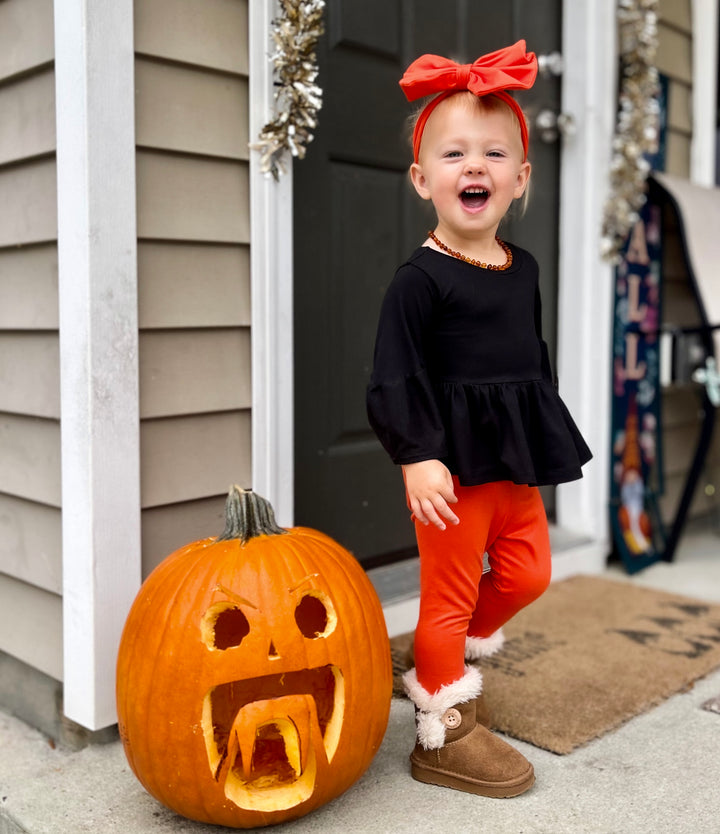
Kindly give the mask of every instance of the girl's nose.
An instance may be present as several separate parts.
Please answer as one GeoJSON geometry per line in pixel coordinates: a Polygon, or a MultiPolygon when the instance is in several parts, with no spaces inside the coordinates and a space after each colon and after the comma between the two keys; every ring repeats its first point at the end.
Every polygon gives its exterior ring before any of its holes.
{"type": "Polygon", "coordinates": [[[481,173],[484,169],[484,161],[481,157],[476,159],[467,159],[465,167],[466,173],[470,174],[474,174],[481,173]]]}

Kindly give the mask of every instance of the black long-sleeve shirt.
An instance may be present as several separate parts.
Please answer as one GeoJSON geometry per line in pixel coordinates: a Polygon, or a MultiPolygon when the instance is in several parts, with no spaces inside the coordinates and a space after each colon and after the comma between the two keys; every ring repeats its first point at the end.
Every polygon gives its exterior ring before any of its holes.
{"type": "Polygon", "coordinates": [[[556,484],[581,477],[581,467],[592,456],[554,385],[546,346],[542,338],[537,262],[527,251],[511,245],[514,263],[505,271],[477,267],[427,247],[419,247],[398,270],[386,294],[381,311],[375,350],[374,367],[366,398],[370,423],[394,462],[402,464],[440,458],[465,486],[503,480],[532,485],[556,484]]]}

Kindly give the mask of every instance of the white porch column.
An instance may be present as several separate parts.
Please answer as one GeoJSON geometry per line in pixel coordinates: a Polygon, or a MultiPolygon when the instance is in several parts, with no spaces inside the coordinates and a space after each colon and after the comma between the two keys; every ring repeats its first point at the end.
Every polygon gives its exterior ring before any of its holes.
{"type": "Polygon", "coordinates": [[[88,728],[99,729],[115,722],[115,665],[118,642],[128,609],[141,581],[140,532],[138,365],[134,109],[133,0],[54,0],[55,39],[61,395],[64,650],[64,695],[66,716],[88,728]]]}
{"type": "MultiPolygon", "coordinates": [[[[259,153],[252,151],[250,161],[251,220],[252,372],[252,488],[272,503],[279,523],[283,526],[292,526],[294,511],[294,440],[293,285],[293,224],[292,158],[288,153],[284,161],[287,169],[278,182],[259,171],[259,153]]],[[[253,143],[273,112],[273,67],[270,60],[273,48],[271,37],[272,21],[278,12],[274,0],[253,0],[249,4],[250,78],[250,136],[253,143]]]]}
{"type": "Polygon", "coordinates": [[[691,149],[691,178],[694,183],[707,187],[713,187],[715,183],[717,128],[718,40],[718,0],[692,0],[693,51],[693,131],[691,149]]]}
{"type": "Polygon", "coordinates": [[[608,470],[612,304],[612,270],[600,257],[600,236],[603,207],[607,192],[610,151],[616,111],[616,0],[590,0],[582,3],[566,0],[563,7],[563,53],[565,61],[562,110],[576,117],[577,134],[566,141],[562,153],[558,322],[558,372],[562,395],[595,456],[584,469],[584,479],[558,488],[557,509],[559,526],[587,534],[603,553],[608,541],[608,470]]]}

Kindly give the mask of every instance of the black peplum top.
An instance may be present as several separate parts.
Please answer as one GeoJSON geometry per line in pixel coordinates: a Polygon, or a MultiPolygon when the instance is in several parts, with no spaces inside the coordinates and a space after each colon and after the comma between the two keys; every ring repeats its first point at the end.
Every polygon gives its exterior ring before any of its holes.
{"type": "Polygon", "coordinates": [[[582,466],[592,455],[557,391],[552,375],[547,349],[541,335],[541,313],[537,262],[529,252],[512,245],[513,263],[505,272],[477,267],[424,246],[416,249],[391,282],[382,305],[375,348],[374,367],[367,393],[368,418],[372,427],[395,464],[407,464],[429,459],[441,459],[465,487],[504,480],[536,486],[556,484],[580,478],[582,466]]]}

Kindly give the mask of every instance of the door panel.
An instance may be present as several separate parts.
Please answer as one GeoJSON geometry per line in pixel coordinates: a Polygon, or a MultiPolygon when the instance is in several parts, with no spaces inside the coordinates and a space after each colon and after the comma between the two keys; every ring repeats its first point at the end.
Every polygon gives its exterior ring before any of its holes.
{"type": "Polygon", "coordinates": [[[330,166],[332,211],[334,215],[341,217],[359,216],[366,219],[361,228],[345,223],[331,241],[331,279],[328,294],[334,314],[329,323],[329,383],[343,381],[337,388],[337,395],[331,399],[328,413],[330,420],[328,439],[333,447],[361,439],[366,443],[370,435],[364,412],[364,391],[369,370],[367,348],[374,338],[374,326],[370,316],[357,313],[372,306],[378,313],[380,299],[377,292],[378,275],[386,275],[393,267],[392,262],[400,253],[389,232],[400,212],[403,184],[397,172],[379,170],[357,165],[334,163],[330,166]]]}
{"type": "MultiPolygon", "coordinates": [[[[366,564],[407,554],[414,549],[414,536],[406,508],[400,470],[391,463],[370,430],[365,413],[365,388],[370,374],[377,317],[383,296],[397,266],[423,239],[435,222],[431,206],[417,198],[406,175],[411,158],[406,119],[415,107],[406,102],[397,82],[409,61],[426,51],[466,61],[525,36],[529,49],[545,53],[560,48],[559,0],[518,0],[506,4],[481,0],[363,0],[328,0],[326,30],[318,51],[324,102],[314,140],[305,159],[294,164],[295,388],[295,522],[321,529],[350,548],[366,564]]],[[[533,143],[533,196],[526,216],[512,220],[501,233],[535,254],[541,264],[546,337],[553,350],[556,285],[558,147],[533,143]]],[[[520,100],[529,114],[559,101],[559,82],[539,78],[534,89],[520,100]]]]}
{"type": "MultiPolygon", "coordinates": [[[[312,337],[296,348],[296,361],[304,364],[302,389],[298,390],[296,411],[305,415],[302,430],[302,445],[297,443],[296,461],[303,475],[297,482],[302,492],[296,495],[297,523],[318,527],[343,542],[351,542],[356,553],[371,554],[375,546],[377,520],[383,517],[383,508],[376,505],[377,485],[372,482],[378,471],[395,475],[367,422],[365,410],[365,389],[370,371],[376,323],[384,291],[402,255],[401,243],[392,232],[400,215],[406,183],[404,173],[345,162],[332,162],[328,166],[327,206],[332,232],[325,243],[328,259],[324,275],[316,274],[313,291],[296,297],[296,322],[313,328],[312,337]]],[[[384,547],[395,551],[407,545],[405,531],[391,530],[384,547]]],[[[401,489],[390,490],[395,515],[406,517],[401,489]]]]}
{"type": "Polygon", "coordinates": [[[365,0],[361,2],[354,0],[337,0],[328,16],[329,41],[331,50],[339,46],[356,47],[382,54],[394,59],[400,54],[401,44],[401,0],[365,0]],[[378,25],[378,15],[382,20],[382,25],[378,25]]]}
{"type": "MultiPolygon", "coordinates": [[[[374,56],[371,60],[355,49],[339,49],[329,57],[327,78],[332,79],[347,78],[347,87],[334,82],[325,91],[327,111],[334,113],[332,121],[319,128],[326,131],[327,147],[331,157],[361,162],[379,167],[391,166],[396,170],[404,170],[407,163],[407,154],[401,140],[405,115],[401,103],[388,95],[388,90],[397,85],[397,65],[374,56]]],[[[325,111],[324,105],[320,119],[325,111]]]]}

